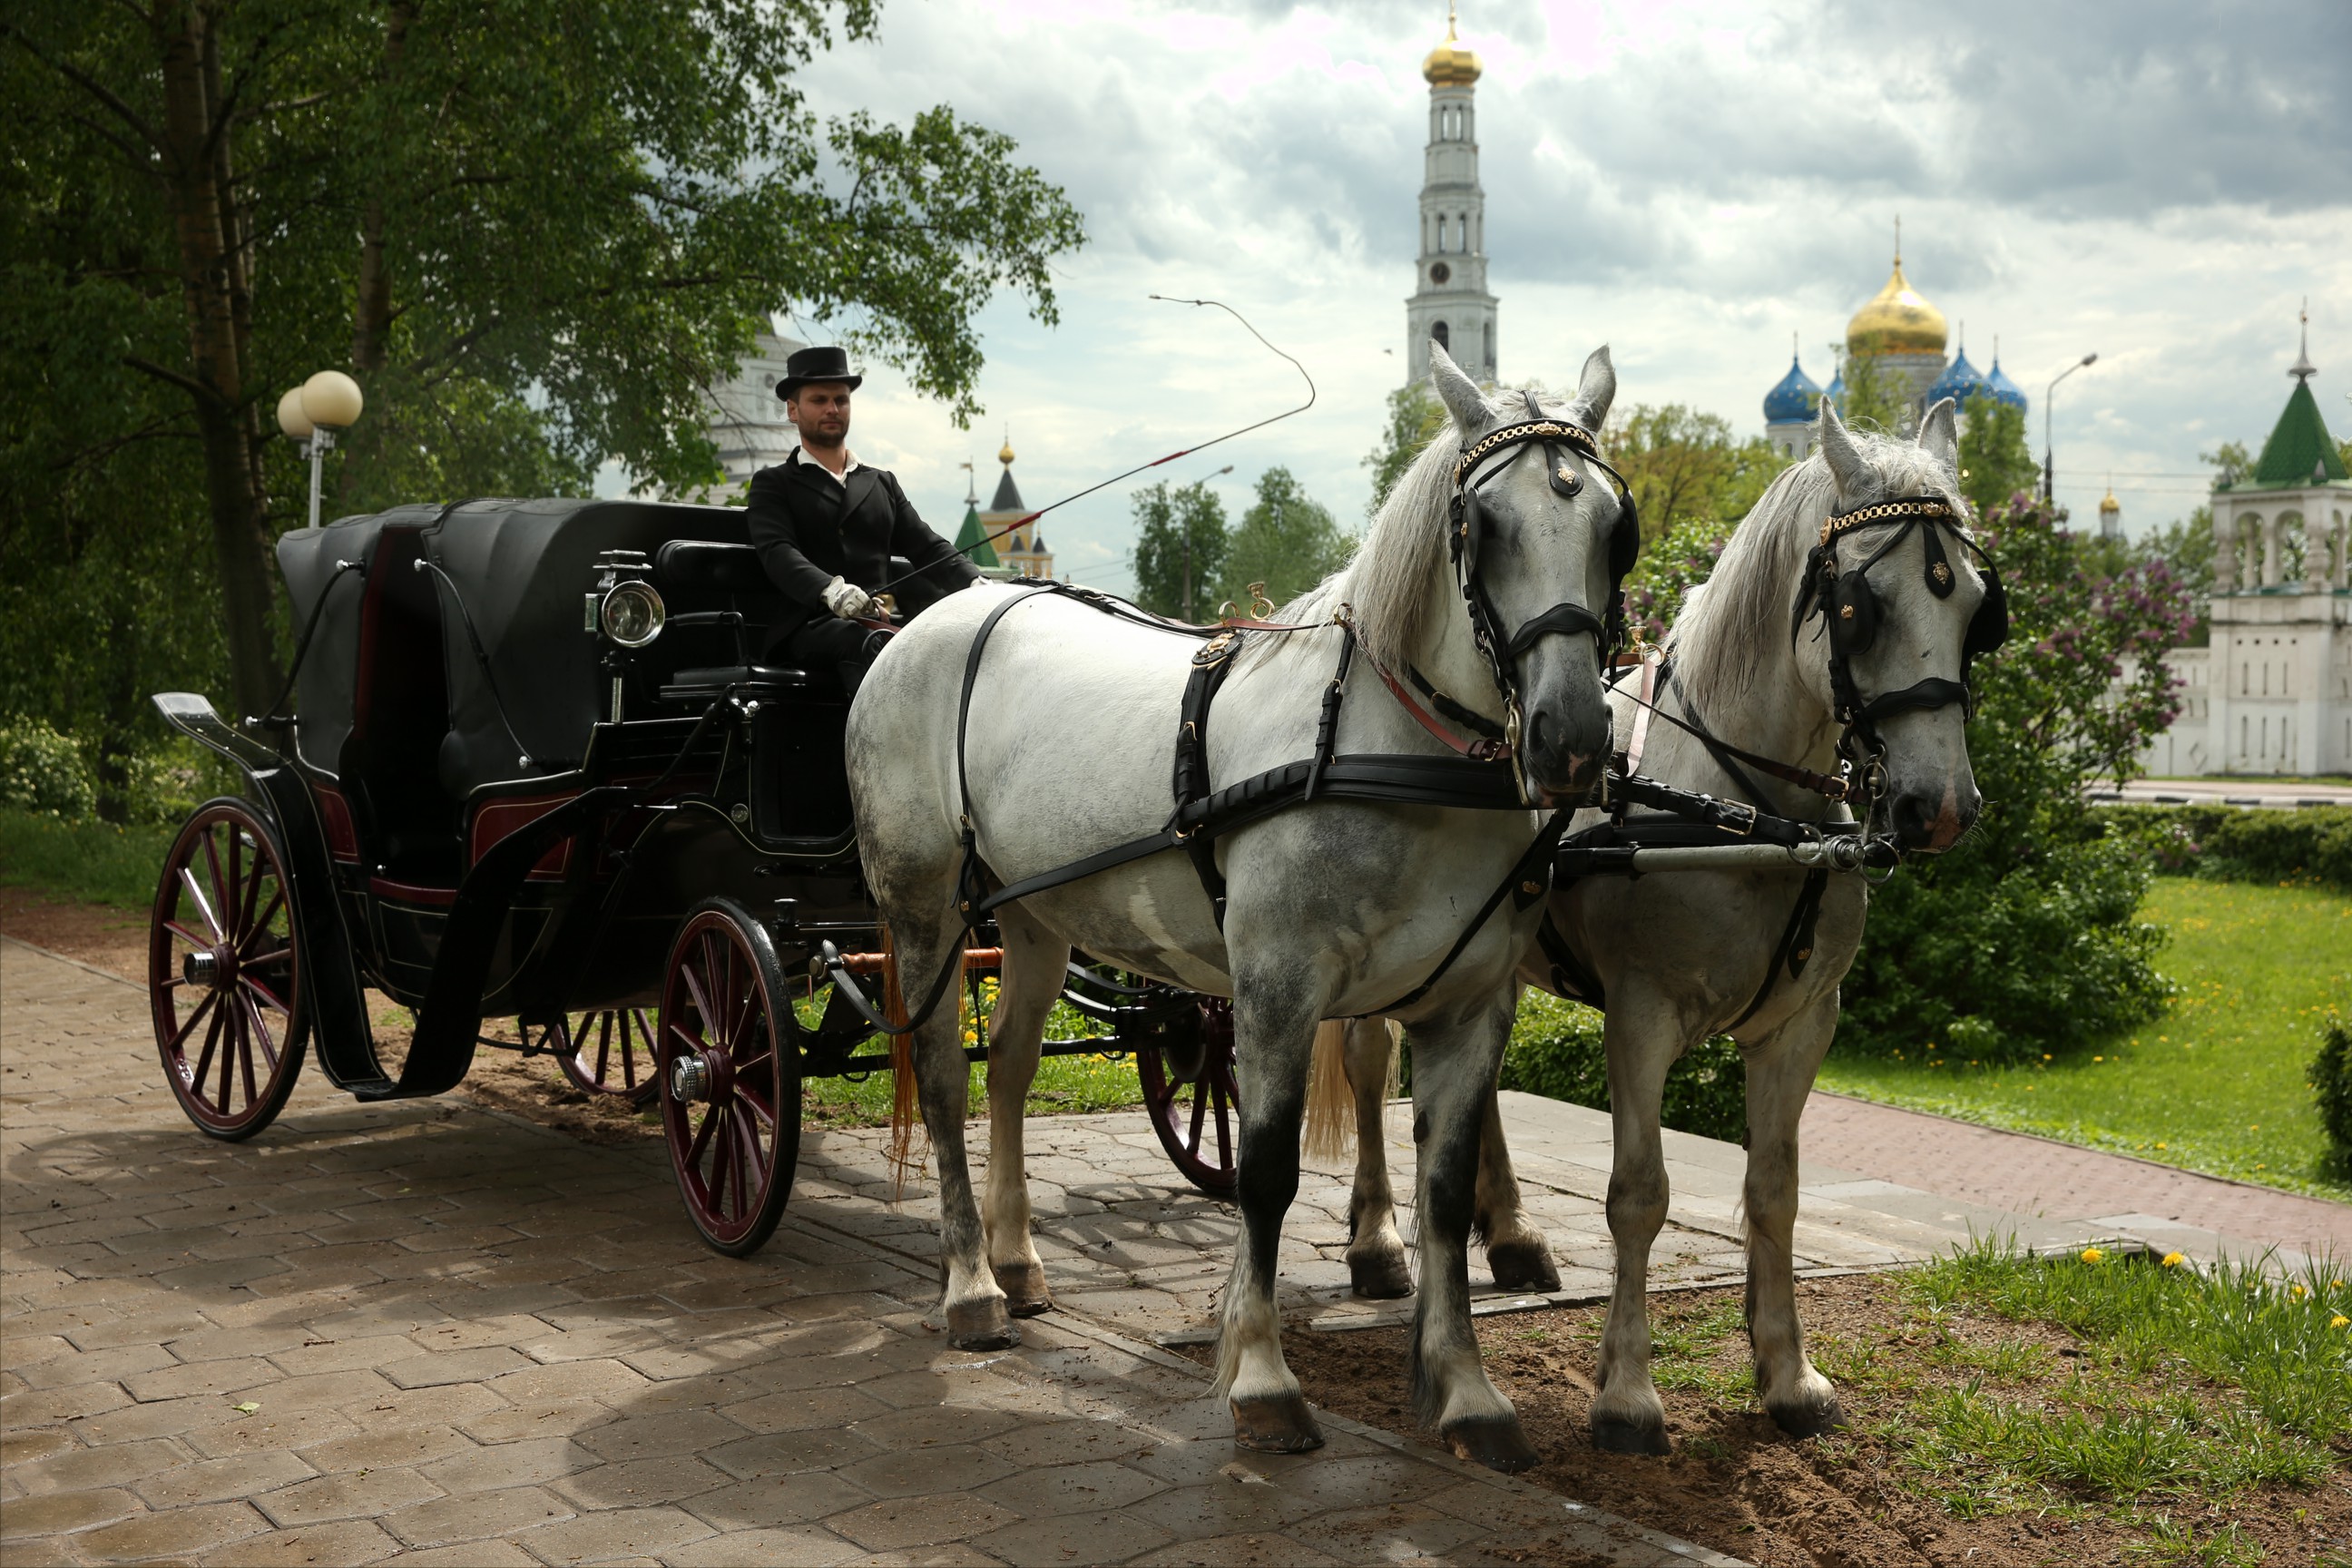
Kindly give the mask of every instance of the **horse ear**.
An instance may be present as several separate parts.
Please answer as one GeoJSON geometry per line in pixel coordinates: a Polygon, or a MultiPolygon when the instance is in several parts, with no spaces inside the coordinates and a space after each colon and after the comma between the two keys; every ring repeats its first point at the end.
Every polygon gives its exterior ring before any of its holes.
{"type": "Polygon", "coordinates": [[[1433,339],[1431,342],[1431,375],[1435,390],[1446,406],[1458,430],[1469,437],[1481,433],[1492,418],[1486,400],[1477,384],[1462,371],[1442,345],[1433,339]]]}
{"type": "Polygon", "coordinates": [[[1820,405],[1820,447],[1840,496],[1847,501],[1866,499],[1874,475],[1840,419],[1833,405],[1826,397],[1820,405]]]}
{"type": "Polygon", "coordinates": [[[1593,351],[1583,366],[1572,407],[1579,416],[1577,422],[1588,430],[1597,433],[1605,422],[1616,392],[1616,382],[1610,348],[1605,344],[1593,351]]]}
{"type": "Polygon", "coordinates": [[[1940,464],[1957,473],[1958,466],[1957,425],[1957,405],[1953,398],[1946,397],[1930,409],[1922,422],[1916,444],[1940,464]]]}

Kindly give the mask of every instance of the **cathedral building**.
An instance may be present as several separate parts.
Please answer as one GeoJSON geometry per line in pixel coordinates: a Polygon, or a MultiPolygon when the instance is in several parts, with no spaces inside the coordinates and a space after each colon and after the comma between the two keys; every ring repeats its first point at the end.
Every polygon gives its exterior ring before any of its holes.
{"type": "Polygon", "coordinates": [[[1408,300],[1407,381],[1420,384],[1430,372],[1428,344],[1433,338],[1473,379],[1491,384],[1497,377],[1496,300],[1488,290],[1483,226],[1483,191],[1478,182],[1475,88],[1482,68],[1475,54],[1459,43],[1451,10],[1447,36],[1423,62],[1423,74],[1430,88],[1430,119],[1420,205],[1420,236],[1416,290],[1408,300]]]}
{"type": "MultiPolygon", "coordinates": [[[[1045,542],[1034,521],[1022,521],[1029,513],[1011,470],[1016,456],[1007,438],[997,456],[1003,468],[988,510],[967,515],[966,529],[981,538],[993,538],[992,565],[999,563],[1012,575],[1033,578],[1052,578],[1055,557],[1045,542]]],[[[960,548],[969,542],[961,534],[957,542],[960,548]]]]}

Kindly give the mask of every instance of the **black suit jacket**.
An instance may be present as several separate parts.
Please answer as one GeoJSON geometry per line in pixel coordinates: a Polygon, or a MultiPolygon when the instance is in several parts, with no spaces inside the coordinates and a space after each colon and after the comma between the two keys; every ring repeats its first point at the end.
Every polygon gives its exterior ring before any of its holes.
{"type": "Polygon", "coordinates": [[[903,556],[921,574],[900,590],[917,605],[962,587],[979,577],[978,570],[921,521],[891,472],[861,465],[839,483],[812,460],[790,461],[755,472],[750,486],[747,516],[750,542],[757,549],[766,572],[793,606],[771,629],[771,644],[827,615],[822,593],[835,575],[872,592],[890,580],[890,556],[903,556]]]}

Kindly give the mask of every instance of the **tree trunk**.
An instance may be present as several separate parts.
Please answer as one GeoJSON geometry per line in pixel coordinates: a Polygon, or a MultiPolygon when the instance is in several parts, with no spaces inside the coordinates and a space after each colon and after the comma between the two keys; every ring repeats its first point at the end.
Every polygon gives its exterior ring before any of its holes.
{"type": "Polygon", "coordinates": [[[236,718],[262,713],[281,680],[271,631],[275,599],[268,571],[257,416],[247,401],[244,368],[251,334],[248,239],[230,180],[231,140],[218,90],[218,50],[212,6],[183,0],[158,12],[156,25],[164,93],[166,160],[190,344],[189,391],[195,407],[223,602],[236,718]]]}

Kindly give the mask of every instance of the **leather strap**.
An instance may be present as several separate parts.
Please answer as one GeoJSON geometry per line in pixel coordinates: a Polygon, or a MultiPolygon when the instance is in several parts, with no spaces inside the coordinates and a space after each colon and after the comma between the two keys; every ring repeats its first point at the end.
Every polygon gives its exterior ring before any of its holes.
{"type": "Polygon", "coordinates": [[[1637,706],[1622,771],[1629,775],[1636,773],[1645,746],[1647,731],[1654,709],[1656,677],[1663,661],[1663,656],[1654,652],[1644,656],[1642,664],[1642,679],[1639,691],[1635,698],[1637,706]]]}
{"type": "Polygon", "coordinates": [[[1827,884],[1829,872],[1817,867],[1807,874],[1761,984],[1746,1009],[1726,1027],[1728,1033],[1745,1025],[1764,1005],[1777,984],[1784,966],[1792,980],[1800,977],[1812,952],[1814,931],[1821,904],[1827,884]]]}

